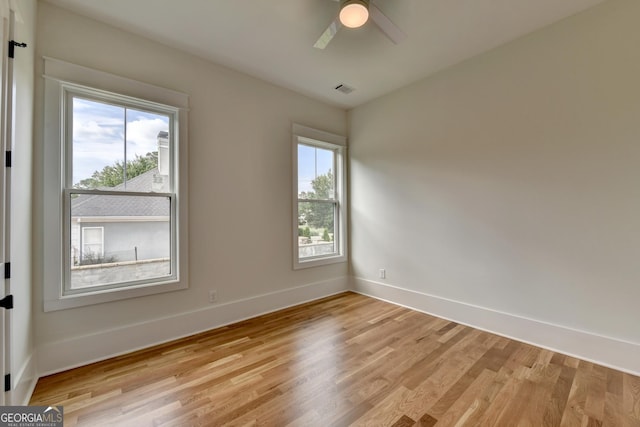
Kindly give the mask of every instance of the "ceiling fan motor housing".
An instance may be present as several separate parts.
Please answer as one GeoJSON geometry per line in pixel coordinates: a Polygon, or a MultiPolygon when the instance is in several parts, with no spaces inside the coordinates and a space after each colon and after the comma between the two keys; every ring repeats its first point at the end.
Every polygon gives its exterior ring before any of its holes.
{"type": "Polygon", "coordinates": [[[333,20],[314,45],[315,48],[324,49],[333,38],[341,27],[356,28],[360,27],[366,23],[369,19],[395,44],[397,44],[406,38],[406,34],[399,28],[377,7],[375,3],[369,0],[333,0],[336,2],[340,1],[340,11],[338,16],[333,20]]]}
{"type": "Polygon", "coordinates": [[[342,24],[350,28],[357,28],[365,24],[369,16],[369,0],[342,0],[340,10],[339,18],[342,24]]]}

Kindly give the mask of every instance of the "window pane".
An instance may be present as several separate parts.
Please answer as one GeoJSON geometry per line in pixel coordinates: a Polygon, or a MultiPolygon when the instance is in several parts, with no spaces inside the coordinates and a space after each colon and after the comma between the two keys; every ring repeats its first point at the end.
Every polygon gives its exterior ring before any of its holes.
{"type": "Polygon", "coordinates": [[[141,196],[82,194],[71,194],[71,229],[69,247],[71,263],[70,280],[70,289],[74,289],[99,286],[165,277],[171,275],[171,251],[170,198],[163,196],[141,196]],[[102,241],[86,240],[92,230],[86,229],[81,232],[84,227],[103,228],[102,241]],[[85,242],[81,248],[80,234],[84,234],[85,242]]]}
{"type": "Polygon", "coordinates": [[[170,192],[170,152],[169,115],[153,113],[81,98],[73,97],[73,107],[72,182],[74,188],[91,189],[110,189],[120,191],[155,192],[170,192]]]}
{"type": "Polygon", "coordinates": [[[74,96],[73,105],[72,176],[72,183],[75,188],[81,188],[92,189],[106,187],[113,187],[123,182],[122,166],[124,161],[125,115],[125,109],[122,107],[80,98],[74,96]]]}
{"type": "Polygon", "coordinates": [[[298,255],[300,259],[310,257],[333,254],[337,252],[334,236],[334,227],[336,206],[334,202],[298,202],[298,255]]]}
{"type": "Polygon", "coordinates": [[[314,147],[302,144],[298,144],[298,198],[303,199],[335,199],[335,176],[334,171],[335,155],[333,150],[314,147]]]}

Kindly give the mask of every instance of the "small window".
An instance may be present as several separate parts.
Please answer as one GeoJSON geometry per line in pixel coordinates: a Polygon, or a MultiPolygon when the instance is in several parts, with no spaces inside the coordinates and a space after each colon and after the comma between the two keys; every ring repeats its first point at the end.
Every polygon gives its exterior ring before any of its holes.
{"type": "Polygon", "coordinates": [[[295,196],[294,209],[294,268],[300,268],[346,261],[345,244],[346,237],[345,174],[345,138],[300,126],[294,126],[294,192],[295,196]]]}
{"type": "Polygon", "coordinates": [[[104,227],[82,227],[82,250],[80,259],[76,264],[96,264],[101,262],[104,257],[104,227]]]}
{"type": "Polygon", "coordinates": [[[186,110],[188,99],[185,95],[60,61],[45,58],[45,187],[45,264],[50,272],[60,271],[58,278],[51,274],[45,286],[45,310],[49,311],[186,288],[186,233],[179,232],[186,229],[186,168],[181,167],[186,142],[186,110]],[[83,84],[69,82],[78,77],[83,84]]]}

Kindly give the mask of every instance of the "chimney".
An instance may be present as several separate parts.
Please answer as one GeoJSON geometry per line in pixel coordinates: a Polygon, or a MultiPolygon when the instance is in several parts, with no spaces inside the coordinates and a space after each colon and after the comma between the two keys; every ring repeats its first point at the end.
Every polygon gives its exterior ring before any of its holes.
{"type": "Polygon", "coordinates": [[[159,175],[164,176],[169,176],[169,135],[167,131],[160,131],[157,136],[158,148],[158,167],[159,175]]]}

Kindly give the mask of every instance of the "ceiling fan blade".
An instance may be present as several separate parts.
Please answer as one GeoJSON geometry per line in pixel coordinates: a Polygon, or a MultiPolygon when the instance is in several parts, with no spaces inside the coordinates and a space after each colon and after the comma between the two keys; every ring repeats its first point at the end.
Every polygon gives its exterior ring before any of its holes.
{"type": "Polygon", "coordinates": [[[319,38],[314,45],[314,47],[320,49],[324,49],[329,43],[333,38],[341,27],[342,25],[339,19],[340,18],[336,18],[322,34],[319,38]]]}
{"type": "Polygon", "coordinates": [[[401,42],[407,37],[405,33],[398,27],[385,15],[382,12],[372,1],[369,5],[369,10],[370,18],[395,45],[401,42]]]}

